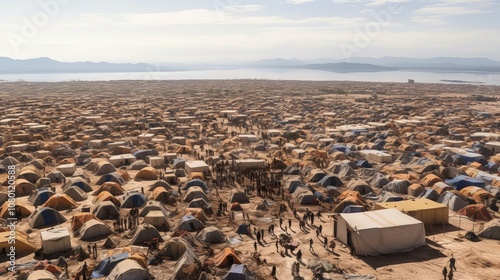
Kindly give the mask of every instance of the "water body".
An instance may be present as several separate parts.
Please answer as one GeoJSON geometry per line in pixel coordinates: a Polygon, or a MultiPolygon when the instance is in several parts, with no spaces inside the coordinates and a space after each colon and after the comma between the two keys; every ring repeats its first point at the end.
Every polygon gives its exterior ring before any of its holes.
{"type": "Polygon", "coordinates": [[[199,79],[257,79],[280,80],[300,80],[323,81],[354,81],[406,83],[409,79],[413,79],[417,83],[431,83],[450,84],[459,82],[446,82],[442,80],[457,81],[466,81],[478,85],[500,85],[500,73],[468,72],[464,73],[413,71],[364,72],[344,73],[338,73],[318,70],[298,69],[225,69],[223,70],[200,70],[157,72],[130,72],[108,73],[55,73],[45,74],[41,73],[29,74],[0,74],[0,80],[8,82],[24,81],[29,82],[51,82],[74,81],[101,81],[124,80],[176,80],[199,79]]]}

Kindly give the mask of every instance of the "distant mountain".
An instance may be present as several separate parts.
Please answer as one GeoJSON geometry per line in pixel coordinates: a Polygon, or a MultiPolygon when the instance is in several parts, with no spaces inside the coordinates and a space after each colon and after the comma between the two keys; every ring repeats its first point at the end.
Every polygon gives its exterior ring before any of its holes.
{"type": "Polygon", "coordinates": [[[89,72],[145,72],[154,70],[155,68],[151,65],[144,63],[130,64],[132,63],[113,63],[101,62],[97,63],[93,62],[61,62],[45,57],[22,60],[17,60],[0,56],[0,73],[57,73],[80,72],[84,73],[89,72]]]}
{"type": "Polygon", "coordinates": [[[300,66],[298,67],[302,68],[327,71],[336,72],[368,72],[389,71],[397,71],[398,69],[394,67],[387,67],[370,64],[362,63],[353,63],[341,62],[339,63],[333,63],[313,64],[309,64],[300,66]]]}

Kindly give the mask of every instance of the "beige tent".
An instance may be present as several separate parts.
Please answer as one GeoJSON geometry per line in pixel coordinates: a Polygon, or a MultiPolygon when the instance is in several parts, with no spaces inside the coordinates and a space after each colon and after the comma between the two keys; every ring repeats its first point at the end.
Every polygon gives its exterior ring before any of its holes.
{"type": "Polygon", "coordinates": [[[98,219],[94,214],[85,212],[81,212],[83,213],[78,213],[74,214],[71,220],[71,228],[74,232],[75,231],[81,228],[87,221],[95,219],[95,220],[99,220],[98,219]]]}
{"type": "Polygon", "coordinates": [[[157,180],[158,178],[158,173],[156,169],[148,166],[142,169],[136,174],[135,179],[136,180],[157,180]]]}
{"type": "Polygon", "coordinates": [[[106,182],[103,184],[102,184],[100,188],[93,193],[93,195],[97,195],[101,193],[102,192],[106,191],[110,193],[114,196],[116,196],[121,195],[125,193],[125,189],[119,184],[115,182],[113,182],[109,181],[111,182],[106,182]]]}
{"type": "Polygon", "coordinates": [[[41,206],[44,207],[49,207],[59,211],[60,210],[75,208],[77,207],[77,203],[71,198],[68,195],[64,194],[56,194],[52,196],[41,206]]]}
{"type": "Polygon", "coordinates": [[[127,259],[122,261],[116,265],[106,279],[121,280],[145,280],[150,279],[151,275],[148,270],[144,268],[135,260],[131,259],[127,259]]]}
{"type": "MultiPolygon", "coordinates": [[[[9,202],[7,201],[1,206],[0,217],[1,219],[14,218],[10,215],[9,208],[9,202]]],[[[26,217],[30,215],[31,213],[32,212],[25,207],[21,205],[17,205],[16,203],[15,207],[15,211],[21,214],[21,217],[26,217]]]]}
{"type": "MultiPolygon", "coordinates": [[[[16,229],[15,234],[15,251],[16,255],[25,255],[33,253],[36,249],[34,246],[33,242],[28,240],[28,235],[24,232],[16,229]]],[[[10,247],[13,245],[9,243],[10,229],[7,227],[2,227],[0,230],[0,251],[4,256],[10,251],[10,247]]]]}

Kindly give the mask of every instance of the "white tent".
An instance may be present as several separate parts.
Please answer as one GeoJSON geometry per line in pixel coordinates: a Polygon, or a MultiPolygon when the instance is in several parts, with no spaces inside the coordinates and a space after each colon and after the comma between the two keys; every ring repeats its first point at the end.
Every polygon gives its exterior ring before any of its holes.
{"type": "Polygon", "coordinates": [[[65,228],[56,228],[48,230],[45,231],[41,231],[41,235],[43,251],[44,254],[49,254],[57,252],[63,252],[71,249],[71,242],[69,230],[65,228]]]}
{"type": "Polygon", "coordinates": [[[386,209],[366,212],[354,213],[343,213],[339,215],[336,221],[336,228],[335,237],[341,242],[349,246],[353,246],[356,254],[374,256],[412,250],[413,249],[425,245],[425,231],[424,224],[420,221],[401,212],[396,209],[386,209]]]}
{"type": "Polygon", "coordinates": [[[131,259],[127,259],[120,262],[115,267],[108,276],[105,280],[146,280],[150,278],[150,273],[145,269],[136,261],[131,259]]]}

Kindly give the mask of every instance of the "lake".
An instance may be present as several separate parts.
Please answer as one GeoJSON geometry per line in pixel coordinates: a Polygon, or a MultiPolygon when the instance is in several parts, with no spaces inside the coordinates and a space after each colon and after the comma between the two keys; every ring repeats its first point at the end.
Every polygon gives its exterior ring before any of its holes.
{"type": "Polygon", "coordinates": [[[338,81],[354,81],[406,83],[409,79],[413,79],[417,83],[449,83],[440,80],[457,80],[478,83],[485,85],[500,85],[500,73],[491,73],[474,72],[458,73],[444,72],[410,71],[369,72],[339,73],[316,70],[298,69],[224,69],[222,70],[200,70],[157,72],[130,72],[108,73],[57,73],[43,74],[39,73],[33,74],[0,74],[0,80],[11,82],[19,81],[38,82],[87,81],[133,80],[176,80],[199,79],[254,79],[287,80],[338,81]]]}

